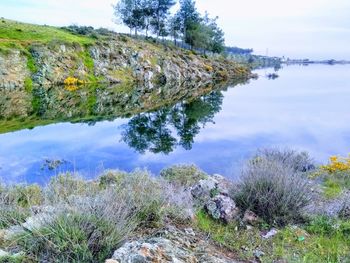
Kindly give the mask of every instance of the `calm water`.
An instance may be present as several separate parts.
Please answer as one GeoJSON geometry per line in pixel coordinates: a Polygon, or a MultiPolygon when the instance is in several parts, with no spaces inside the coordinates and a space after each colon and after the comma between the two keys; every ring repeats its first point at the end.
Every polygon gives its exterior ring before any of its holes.
{"type": "Polygon", "coordinates": [[[257,71],[262,77],[247,84],[235,86],[224,91],[217,91],[187,103],[180,102],[176,105],[160,109],[155,112],[139,114],[130,118],[86,124],[59,123],[0,135],[0,177],[7,182],[16,182],[21,181],[45,183],[51,175],[60,171],[71,170],[79,171],[83,175],[90,178],[100,173],[103,169],[116,168],[129,171],[137,167],[145,167],[155,173],[166,166],[178,163],[195,163],[209,173],[220,173],[229,177],[235,177],[242,162],[259,147],[288,147],[309,152],[319,162],[327,160],[328,156],[335,154],[345,155],[350,152],[350,66],[337,66],[313,65],[308,67],[296,66],[286,67],[279,71],[280,78],[273,80],[265,78],[265,70],[257,71]],[[64,160],[63,164],[53,170],[49,170],[44,160],[64,160]]]}

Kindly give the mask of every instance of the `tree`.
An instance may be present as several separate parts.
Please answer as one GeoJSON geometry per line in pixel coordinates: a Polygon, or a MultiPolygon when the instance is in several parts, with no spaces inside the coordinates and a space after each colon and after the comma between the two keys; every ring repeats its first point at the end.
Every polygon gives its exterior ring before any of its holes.
{"type": "Polygon", "coordinates": [[[129,27],[131,32],[131,30],[135,30],[135,35],[137,35],[138,30],[143,29],[144,29],[145,25],[145,15],[143,7],[144,7],[143,4],[142,0],[120,0],[114,7],[114,13],[117,18],[117,22],[122,23],[129,27]]]}
{"type": "Polygon", "coordinates": [[[181,36],[182,31],[181,30],[181,17],[177,14],[174,15],[174,16],[170,18],[168,26],[169,26],[169,32],[171,36],[173,39],[175,46],[177,45],[177,38],[178,40],[181,36]]]}
{"type": "Polygon", "coordinates": [[[185,43],[189,44],[192,49],[193,45],[194,39],[195,34],[194,33],[197,28],[198,28],[198,24],[200,23],[200,16],[197,10],[195,5],[195,1],[191,0],[180,0],[180,9],[177,14],[180,18],[181,22],[181,29],[185,43]]]}
{"type": "Polygon", "coordinates": [[[157,35],[157,39],[160,36],[166,36],[167,34],[167,28],[166,28],[168,17],[169,19],[169,12],[170,8],[174,6],[177,2],[174,0],[149,0],[153,2],[153,18],[151,23],[155,34],[157,35]]]}
{"type": "Polygon", "coordinates": [[[203,19],[203,23],[204,23],[207,29],[206,28],[207,38],[207,45],[206,49],[214,53],[222,53],[225,49],[225,45],[224,32],[219,27],[217,24],[218,16],[213,19],[210,18],[208,13],[206,11],[206,13],[203,19]]]}

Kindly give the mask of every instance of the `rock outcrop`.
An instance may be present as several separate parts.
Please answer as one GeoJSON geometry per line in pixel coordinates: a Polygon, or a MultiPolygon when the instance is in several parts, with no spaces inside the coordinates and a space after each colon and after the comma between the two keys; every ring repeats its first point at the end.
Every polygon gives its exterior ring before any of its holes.
{"type": "Polygon", "coordinates": [[[6,53],[0,53],[0,89],[19,89],[32,84],[47,85],[63,84],[67,78],[74,78],[84,83],[96,82],[119,83],[139,82],[146,89],[152,89],[159,85],[163,85],[167,83],[180,84],[186,81],[206,83],[207,81],[224,80],[234,77],[248,78],[250,74],[249,69],[232,61],[219,58],[206,58],[189,51],[134,39],[124,36],[116,36],[104,41],[100,41],[90,46],[84,47],[78,44],[57,43],[47,44],[31,44],[25,51],[14,49],[6,53]]]}
{"type": "Polygon", "coordinates": [[[107,260],[106,262],[115,263],[137,263],[141,262],[146,263],[160,262],[165,263],[179,263],[183,262],[200,263],[233,263],[237,261],[229,257],[233,255],[226,254],[198,235],[191,229],[186,229],[182,230],[172,226],[169,226],[165,229],[161,230],[150,236],[125,243],[124,245],[114,252],[112,259],[107,260]]]}

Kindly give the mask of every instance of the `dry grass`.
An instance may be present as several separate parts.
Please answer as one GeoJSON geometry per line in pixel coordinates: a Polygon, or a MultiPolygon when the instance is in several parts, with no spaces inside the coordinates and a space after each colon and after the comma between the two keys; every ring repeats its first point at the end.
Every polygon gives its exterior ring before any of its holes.
{"type": "Polygon", "coordinates": [[[303,217],[301,211],[310,202],[310,196],[306,181],[296,170],[292,162],[274,155],[266,157],[257,157],[247,163],[242,172],[241,181],[238,187],[232,191],[233,197],[239,207],[244,211],[248,209],[254,212],[270,225],[285,225],[299,220],[303,217]]]}

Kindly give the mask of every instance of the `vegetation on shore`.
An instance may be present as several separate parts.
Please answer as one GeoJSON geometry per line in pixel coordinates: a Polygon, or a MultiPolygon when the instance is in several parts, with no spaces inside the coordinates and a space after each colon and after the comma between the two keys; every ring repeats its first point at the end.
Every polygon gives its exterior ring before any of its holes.
{"type": "MultiPolygon", "coordinates": [[[[330,214],[326,211],[334,207],[327,207],[323,211],[311,212],[313,208],[320,208],[318,202],[328,202],[324,187],[327,180],[337,180],[340,176],[345,183],[350,181],[348,158],[332,157],[330,163],[324,166],[316,167],[307,154],[290,151],[266,150],[260,152],[245,164],[240,182],[226,182],[228,187],[224,192],[234,201],[241,212],[230,222],[215,219],[206,204],[203,208],[203,199],[197,199],[193,192],[197,184],[204,188],[206,182],[211,182],[212,178],[194,166],[175,166],[163,170],[160,177],[153,177],[147,171],[139,170],[129,173],[118,171],[106,171],[97,180],[87,181],[73,174],[62,174],[52,178],[49,184],[43,187],[36,185],[1,185],[0,190],[0,248],[9,252],[0,258],[0,262],[101,262],[111,256],[124,240],[172,224],[181,227],[192,227],[197,231],[205,233],[211,239],[207,241],[218,244],[235,253],[235,260],[249,260],[258,259],[262,262],[276,262],[281,259],[290,262],[348,262],[350,250],[350,204],[345,202],[335,214],[330,214]]],[[[213,188],[206,198],[215,198],[222,195],[222,189],[213,188]]],[[[344,196],[349,189],[346,183],[342,187],[344,196]]],[[[338,199],[332,198],[330,205],[338,199]]]]}
{"type": "Polygon", "coordinates": [[[77,43],[83,46],[88,45],[94,44],[96,40],[92,37],[82,35],[74,34],[64,29],[59,28],[46,25],[41,26],[32,24],[24,23],[6,19],[1,17],[0,22],[0,52],[7,52],[13,49],[19,49],[24,51],[31,45],[35,43],[42,44],[49,44],[55,42],[68,43],[72,44],[77,43]]]}

